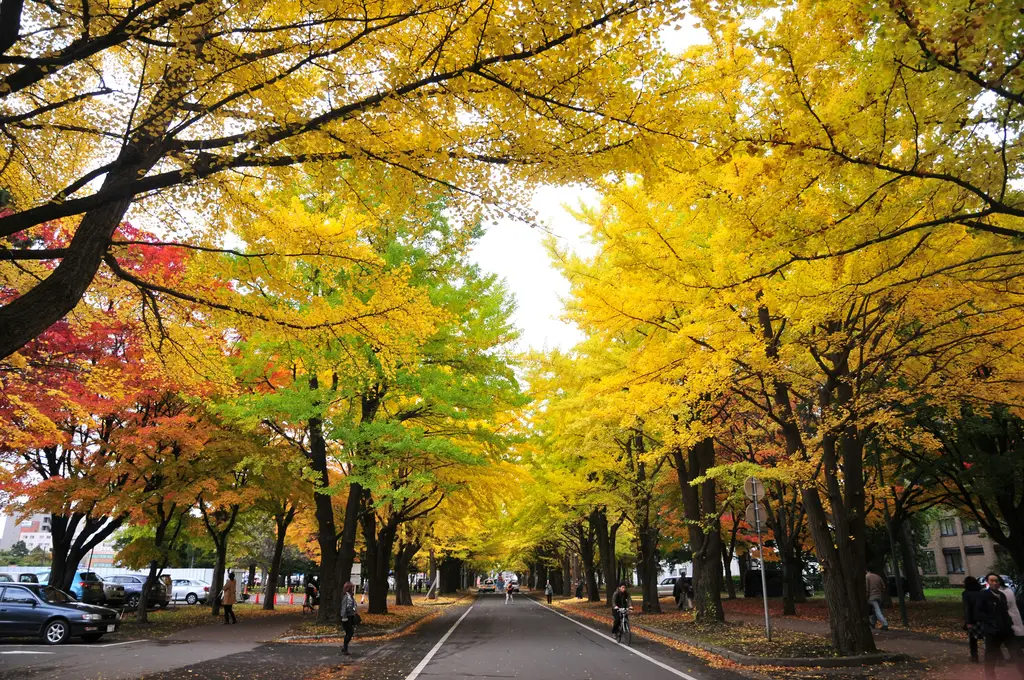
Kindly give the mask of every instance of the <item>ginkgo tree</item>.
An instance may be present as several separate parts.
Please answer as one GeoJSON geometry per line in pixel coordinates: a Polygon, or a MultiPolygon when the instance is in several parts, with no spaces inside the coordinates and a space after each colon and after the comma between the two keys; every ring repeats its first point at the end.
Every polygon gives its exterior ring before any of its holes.
{"type": "MultiPolygon", "coordinates": [[[[201,291],[160,286],[160,282],[125,275],[119,256],[125,244],[114,233],[126,216],[154,219],[168,232],[160,247],[198,251],[232,247],[220,213],[246,216],[253,209],[245,194],[289,185],[294,167],[305,166],[330,183],[343,184],[342,161],[362,172],[386,167],[412,178],[426,178],[478,204],[501,198],[511,207],[521,180],[582,178],[585,166],[608,167],[645,129],[644,111],[635,106],[645,72],[659,57],[658,30],[674,9],[648,0],[519,3],[400,0],[369,5],[345,1],[281,4],[268,13],[265,3],[169,0],[97,7],[77,2],[35,3],[2,2],[4,40],[0,41],[0,122],[7,141],[0,152],[0,184],[9,202],[0,217],[4,276],[17,277],[18,296],[4,300],[0,312],[0,358],[12,354],[76,306],[102,266],[133,284],[142,293],[187,300],[199,305],[221,304],[201,291]],[[19,235],[42,223],[66,219],[74,237],[59,249],[24,248],[19,235]],[[18,264],[57,263],[42,281],[23,272],[18,264]]],[[[290,254],[273,240],[257,253],[290,254]]],[[[297,318],[289,322],[305,328],[319,325],[297,318]]]]}

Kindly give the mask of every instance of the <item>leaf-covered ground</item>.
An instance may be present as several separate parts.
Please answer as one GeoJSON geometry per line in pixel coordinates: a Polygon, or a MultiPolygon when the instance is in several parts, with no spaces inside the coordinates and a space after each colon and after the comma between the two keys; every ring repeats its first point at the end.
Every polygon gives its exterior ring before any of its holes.
{"type": "MultiPolygon", "coordinates": [[[[732,623],[712,626],[699,626],[695,623],[692,612],[685,612],[668,606],[673,601],[669,597],[667,602],[663,602],[663,614],[646,614],[636,610],[633,615],[635,625],[646,626],[674,633],[695,641],[713,645],[751,656],[763,656],[779,658],[822,658],[835,656],[834,648],[824,638],[794,631],[774,630],[772,642],[767,641],[763,628],[732,623]]],[[[568,599],[559,601],[559,607],[611,624],[611,614],[604,602],[594,603],[568,599]]]]}
{"type": "MultiPolygon", "coordinates": [[[[464,595],[444,595],[435,600],[426,600],[422,596],[414,597],[414,604],[410,606],[399,606],[394,604],[394,597],[389,598],[388,614],[371,614],[366,612],[364,607],[360,607],[361,624],[357,632],[359,636],[376,635],[390,631],[409,623],[442,611],[446,607],[458,602],[464,595]]],[[[293,627],[286,633],[285,637],[292,636],[317,635],[332,636],[319,640],[323,642],[333,641],[336,635],[339,641],[344,634],[338,625],[325,625],[317,623],[314,616],[307,614],[308,619],[293,627]]]]}
{"type": "MultiPolygon", "coordinates": [[[[148,613],[149,622],[145,624],[137,623],[132,616],[123,620],[121,629],[116,635],[116,640],[141,638],[156,639],[190,628],[217,623],[222,618],[212,616],[210,608],[203,605],[184,605],[167,609],[153,610],[148,613]]],[[[285,615],[294,615],[300,611],[301,606],[277,605],[276,610],[264,611],[262,605],[238,604],[233,607],[238,618],[266,618],[285,615]]],[[[109,636],[113,640],[115,636],[109,636]]]]}
{"type": "MultiPolygon", "coordinates": [[[[892,606],[884,610],[890,626],[893,630],[907,630],[934,636],[944,640],[956,642],[961,641],[966,642],[967,638],[962,628],[962,605],[959,598],[959,591],[952,590],[933,595],[926,602],[907,602],[909,629],[902,625],[898,604],[894,601],[892,606]],[[945,595],[950,592],[956,599],[945,595]]],[[[763,616],[763,604],[760,598],[739,598],[735,600],[723,600],[727,618],[741,616],[758,618],[763,616]]],[[[826,601],[821,597],[815,597],[802,604],[797,604],[797,617],[785,617],[815,621],[826,622],[828,618],[826,601]]],[[[772,617],[783,617],[783,608],[781,599],[769,599],[769,610],[772,617]]]]}

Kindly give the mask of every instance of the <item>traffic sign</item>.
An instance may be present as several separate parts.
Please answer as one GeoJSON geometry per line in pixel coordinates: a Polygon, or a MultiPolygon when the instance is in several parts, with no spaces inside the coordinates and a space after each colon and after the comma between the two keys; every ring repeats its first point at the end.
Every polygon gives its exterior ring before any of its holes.
{"type": "Polygon", "coordinates": [[[746,497],[751,500],[757,500],[762,498],[765,496],[763,483],[755,477],[749,477],[744,484],[744,489],[746,497]]]}
{"type": "Polygon", "coordinates": [[[756,530],[762,529],[765,524],[765,509],[763,505],[751,503],[746,506],[745,519],[748,524],[756,530]],[[757,507],[758,516],[755,518],[755,507],[757,507]]]}

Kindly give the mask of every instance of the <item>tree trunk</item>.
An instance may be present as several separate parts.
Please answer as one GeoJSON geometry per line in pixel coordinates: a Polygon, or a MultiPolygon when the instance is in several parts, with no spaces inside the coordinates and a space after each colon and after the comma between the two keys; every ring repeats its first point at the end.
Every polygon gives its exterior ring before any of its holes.
{"type": "Polygon", "coordinates": [[[295,507],[293,506],[284,513],[275,516],[275,523],[277,532],[270,570],[265,582],[263,610],[273,610],[275,605],[275,598],[285,543],[287,530],[294,517],[295,507]]]}
{"type": "Polygon", "coordinates": [[[219,595],[224,585],[224,576],[226,568],[226,559],[227,549],[226,540],[215,545],[216,559],[211,581],[211,598],[210,604],[212,616],[219,616],[220,612],[221,604],[219,595]]]}
{"type": "Polygon", "coordinates": [[[419,544],[410,544],[401,542],[395,554],[394,569],[395,578],[396,604],[406,606],[412,606],[412,599],[409,581],[409,564],[419,549],[419,544]]]}
{"type": "Polygon", "coordinates": [[[364,492],[365,505],[362,512],[363,533],[366,552],[365,571],[369,581],[369,601],[368,612],[374,614],[388,614],[387,597],[389,589],[388,575],[390,571],[392,552],[397,532],[397,525],[390,520],[378,529],[378,521],[369,490],[364,492]]]}
{"type": "Polygon", "coordinates": [[[688,530],[692,552],[694,603],[696,623],[724,622],[724,611],[721,600],[721,581],[722,577],[721,558],[722,545],[716,484],[714,479],[706,479],[695,487],[691,482],[698,478],[705,476],[708,470],[715,465],[715,452],[714,441],[709,437],[693,445],[685,457],[679,448],[673,451],[679,485],[682,494],[684,515],[688,522],[688,530]]]}
{"type": "MultiPolygon", "coordinates": [[[[0,306],[0,359],[11,355],[69,313],[79,302],[91,284],[108,251],[113,234],[121,223],[132,201],[133,196],[126,196],[104,203],[84,214],[68,247],[66,255],[48,276],[22,295],[0,306]]],[[[162,153],[154,147],[146,151],[142,143],[128,143],[123,146],[116,160],[115,169],[106,175],[98,192],[115,192],[118,186],[135,181],[151,169],[162,153]]]]}
{"type": "Polygon", "coordinates": [[[732,577],[732,556],[728,548],[723,543],[722,554],[722,563],[725,576],[725,582],[728,599],[732,600],[736,598],[736,591],[735,584],[732,577]]]}
{"type": "Polygon", "coordinates": [[[577,527],[581,560],[583,564],[584,578],[586,579],[589,602],[597,602],[601,600],[595,571],[594,556],[594,545],[595,539],[593,526],[587,521],[585,530],[581,522],[577,527]]]}
{"type": "Polygon", "coordinates": [[[140,597],[136,618],[137,623],[143,624],[148,623],[148,606],[151,590],[156,581],[158,569],[158,564],[157,560],[151,560],[147,577],[143,585],[140,597]]]}
{"type": "Polygon", "coordinates": [[[48,582],[65,591],[70,590],[75,572],[87,554],[123,525],[124,516],[111,519],[104,517],[97,518],[76,513],[69,515],[51,515],[51,531],[52,543],[50,572],[48,582]]]}
{"type": "Polygon", "coordinates": [[[902,571],[907,580],[908,586],[908,596],[911,601],[925,601],[923,584],[916,560],[916,547],[914,543],[910,525],[908,519],[904,518],[896,532],[903,567],[902,571]]]}

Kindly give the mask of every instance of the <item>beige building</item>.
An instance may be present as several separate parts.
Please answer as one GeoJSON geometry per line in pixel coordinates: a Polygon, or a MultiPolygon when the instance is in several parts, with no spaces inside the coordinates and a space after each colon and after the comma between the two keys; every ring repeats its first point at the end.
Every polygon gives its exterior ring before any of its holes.
{"type": "Polygon", "coordinates": [[[977,522],[972,519],[962,518],[951,511],[932,525],[929,543],[922,551],[922,573],[926,576],[946,576],[951,585],[961,586],[966,575],[981,578],[995,567],[998,555],[1003,550],[981,530],[977,522]]]}

